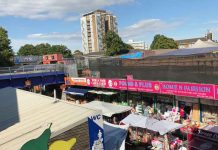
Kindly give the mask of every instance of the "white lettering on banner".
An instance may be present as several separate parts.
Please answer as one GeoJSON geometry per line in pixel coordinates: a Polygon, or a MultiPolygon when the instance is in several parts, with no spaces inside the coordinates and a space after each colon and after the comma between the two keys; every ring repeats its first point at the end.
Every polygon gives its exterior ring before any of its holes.
{"type": "Polygon", "coordinates": [[[93,120],[96,124],[102,128],[103,128],[103,119],[102,114],[95,114],[97,115],[93,115],[89,117],[92,121],[93,120]]]}
{"type": "Polygon", "coordinates": [[[101,115],[99,114],[100,115],[91,116],[90,118],[93,120],[97,120],[101,119],[101,115]]]}

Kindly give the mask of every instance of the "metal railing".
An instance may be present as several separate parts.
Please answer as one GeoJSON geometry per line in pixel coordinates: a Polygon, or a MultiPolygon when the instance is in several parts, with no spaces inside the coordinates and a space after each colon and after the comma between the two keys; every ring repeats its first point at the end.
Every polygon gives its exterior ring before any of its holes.
{"type": "Polygon", "coordinates": [[[36,73],[47,72],[51,72],[64,71],[64,65],[62,64],[49,64],[47,65],[27,65],[23,66],[9,67],[0,67],[0,76],[3,75],[10,75],[21,74],[36,73]]]}

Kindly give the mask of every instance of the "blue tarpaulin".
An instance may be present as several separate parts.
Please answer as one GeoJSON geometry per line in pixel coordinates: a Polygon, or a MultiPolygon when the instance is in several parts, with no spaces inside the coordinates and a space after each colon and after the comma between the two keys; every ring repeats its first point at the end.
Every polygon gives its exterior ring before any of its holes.
{"type": "Polygon", "coordinates": [[[104,123],[103,127],[104,129],[105,150],[120,150],[125,149],[125,141],[127,134],[127,130],[128,126],[123,127],[125,128],[120,128],[119,125],[113,125],[109,123],[105,122],[104,123]]]}
{"type": "Polygon", "coordinates": [[[83,96],[91,89],[87,89],[75,88],[68,88],[68,89],[63,92],[65,93],[74,95],[78,95],[83,96]]]}
{"type": "Polygon", "coordinates": [[[143,53],[141,52],[136,52],[134,53],[133,53],[122,55],[119,57],[122,59],[138,59],[143,57],[143,53]]]}

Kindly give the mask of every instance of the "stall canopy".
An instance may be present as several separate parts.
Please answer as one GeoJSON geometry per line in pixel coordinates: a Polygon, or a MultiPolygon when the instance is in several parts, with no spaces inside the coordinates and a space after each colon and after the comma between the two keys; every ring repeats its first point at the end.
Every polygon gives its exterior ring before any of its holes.
{"type": "Polygon", "coordinates": [[[64,91],[64,93],[74,95],[84,96],[90,89],[86,89],[76,88],[68,88],[68,89],[64,91]]]}
{"type": "Polygon", "coordinates": [[[128,125],[114,125],[104,121],[104,123],[103,128],[104,126],[105,148],[107,150],[112,150],[110,149],[117,150],[125,150],[125,141],[127,134],[128,125]]]}
{"type": "Polygon", "coordinates": [[[138,121],[144,119],[142,118],[146,118],[145,117],[141,115],[131,114],[129,115],[120,122],[120,124],[127,124],[131,126],[138,126],[136,124],[138,121]]]}
{"type": "Polygon", "coordinates": [[[116,105],[114,104],[104,102],[98,101],[94,101],[90,102],[82,105],[89,108],[90,108],[102,110],[103,114],[103,116],[110,117],[115,114],[117,114],[129,111],[131,110],[131,107],[127,106],[116,105]]]}
{"type": "Polygon", "coordinates": [[[160,133],[160,135],[163,135],[171,131],[177,130],[178,129],[182,127],[183,127],[183,125],[178,123],[176,123],[166,120],[162,120],[157,122],[156,122],[151,125],[153,126],[149,126],[148,129],[156,131],[160,133]]]}
{"type": "Polygon", "coordinates": [[[138,127],[148,129],[157,132],[159,132],[160,135],[163,135],[171,131],[173,131],[182,127],[184,126],[181,124],[176,123],[165,120],[162,120],[160,121],[156,119],[139,115],[131,114],[129,115],[121,121],[121,124],[127,124],[134,127],[138,127]]]}
{"type": "Polygon", "coordinates": [[[96,94],[101,95],[113,95],[118,93],[116,92],[112,92],[98,91],[94,90],[90,90],[87,92],[96,94]]]}

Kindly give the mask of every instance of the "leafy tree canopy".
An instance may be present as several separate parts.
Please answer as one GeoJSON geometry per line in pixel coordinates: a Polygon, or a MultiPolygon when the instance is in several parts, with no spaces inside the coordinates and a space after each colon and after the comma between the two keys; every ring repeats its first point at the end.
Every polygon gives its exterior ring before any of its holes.
{"type": "Polygon", "coordinates": [[[38,56],[49,54],[53,54],[58,53],[63,54],[63,55],[65,58],[72,57],[71,50],[66,47],[67,46],[61,45],[51,45],[47,43],[41,43],[43,44],[39,44],[35,46],[30,44],[27,44],[21,47],[20,48],[18,52],[18,55],[24,56],[31,55],[40,55],[38,56]]]}
{"type": "Polygon", "coordinates": [[[11,42],[9,38],[8,39],[8,34],[7,30],[6,30],[2,27],[0,27],[0,65],[1,67],[6,66],[11,66],[13,64],[12,59],[14,54],[12,49],[10,45],[11,42]]]}
{"type": "Polygon", "coordinates": [[[155,49],[176,49],[178,48],[178,44],[171,38],[169,38],[163,35],[158,35],[160,34],[156,35],[155,35],[152,43],[150,47],[150,49],[154,50],[155,49]]]}
{"type": "Polygon", "coordinates": [[[111,56],[118,55],[116,54],[120,54],[124,51],[122,50],[125,50],[133,49],[133,47],[123,42],[122,40],[119,36],[119,35],[112,31],[108,31],[105,36],[103,40],[103,43],[106,49],[106,55],[111,56]]]}
{"type": "Polygon", "coordinates": [[[74,55],[84,55],[82,54],[84,53],[79,50],[75,50],[73,54],[74,55]]]}

